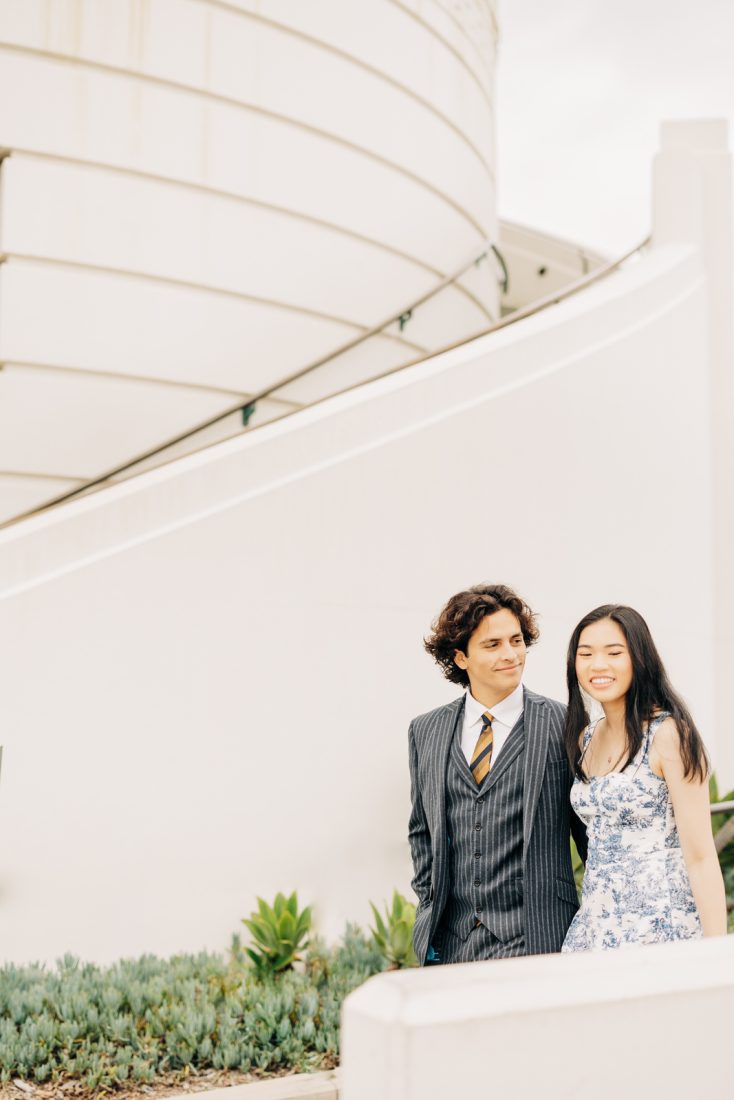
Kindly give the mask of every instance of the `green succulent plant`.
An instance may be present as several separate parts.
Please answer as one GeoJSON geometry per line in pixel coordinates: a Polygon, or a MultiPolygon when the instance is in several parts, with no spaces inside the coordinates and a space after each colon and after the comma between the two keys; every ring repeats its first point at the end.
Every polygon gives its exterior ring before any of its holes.
{"type": "MultiPolygon", "coordinates": [[[[712,826],[716,848],[723,871],[734,864],[734,814],[722,812],[718,813],[712,812],[712,826]]],[[[723,796],[719,794],[718,785],[715,775],[711,775],[709,782],[709,793],[712,806],[719,803],[728,803],[734,801],[734,789],[723,796]]]]}
{"type": "Polygon", "coordinates": [[[375,944],[388,963],[388,969],[397,969],[417,966],[417,959],[411,943],[416,912],[415,906],[408,901],[398,891],[394,890],[391,909],[385,904],[385,916],[384,920],[374,904],[370,902],[374,917],[376,927],[370,929],[375,944]]]}
{"type": "MultiPolygon", "coordinates": [[[[734,932],[734,813],[718,812],[712,812],[712,827],[714,834],[714,840],[724,879],[727,900],[728,920],[728,929],[730,933],[734,932]]],[[[716,777],[712,774],[709,784],[710,801],[712,805],[719,803],[729,803],[734,801],[734,789],[723,796],[719,794],[716,777]]]]}
{"type": "Polygon", "coordinates": [[[162,1084],[179,1088],[195,1074],[233,1070],[273,1074],[330,1068],[338,1058],[341,1002],[355,988],[384,967],[371,938],[351,925],[338,945],[328,948],[313,935],[309,947],[310,971],[286,970],[276,978],[258,975],[252,966],[243,969],[244,950],[236,947],[233,960],[205,952],[159,960],[151,955],[123,960],[105,968],[66,955],[52,970],[36,964],[0,966],[0,1097],[50,1095],[49,1088],[76,1100],[98,1100],[102,1096],[158,1091],[146,1086],[162,1084]]]}
{"type": "Polygon", "coordinates": [[[251,913],[249,918],[244,918],[242,922],[251,934],[254,942],[252,947],[246,948],[246,952],[259,975],[263,976],[291,969],[294,962],[300,959],[299,949],[308,947],[308,934],[311,927],[312,909],[308,906],[299,913],[297,895],[295,891],[287,899],[283,893],[278,893],[271,908],[262,898],[257,898],[258,910],[251,913]]]}

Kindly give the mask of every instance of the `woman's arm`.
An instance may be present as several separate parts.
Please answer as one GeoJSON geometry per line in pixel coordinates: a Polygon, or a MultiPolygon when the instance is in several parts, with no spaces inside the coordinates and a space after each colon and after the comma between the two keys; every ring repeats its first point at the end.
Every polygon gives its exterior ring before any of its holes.
{"type": "Polygon", "coordinates": [[[686,779],[680,753],[680,740],[676,724],[672,718],[668,718],[658,727],[651,750],[650,763],[653,770],[664,778],[669,788],[682,850],[696,904],[705,936],[725,935],[727,930],[726,900],[723,879],[712,834],[708,785],[698,778],[686,779]]]}

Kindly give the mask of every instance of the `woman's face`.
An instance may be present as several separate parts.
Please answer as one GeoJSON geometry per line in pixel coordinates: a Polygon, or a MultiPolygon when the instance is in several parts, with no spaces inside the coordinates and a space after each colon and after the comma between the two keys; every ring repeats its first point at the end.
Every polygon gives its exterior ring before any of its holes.
{"type": "Polygon", "coordinates": [[[604,619],[585,627],[580,636],[576,652],[575,669],[580,686],[594,699],[603,704],[623,699],[630,687],[633,677],[633,667],[625,635],[620,626],[610,619],[604,619]]]}

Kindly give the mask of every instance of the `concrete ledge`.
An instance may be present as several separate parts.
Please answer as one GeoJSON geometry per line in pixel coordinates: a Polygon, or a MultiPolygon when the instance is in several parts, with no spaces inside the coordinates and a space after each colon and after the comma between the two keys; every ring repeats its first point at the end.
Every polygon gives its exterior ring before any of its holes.
{"type": "Polygon", "coordinates": [[[326,1072],[297,1074],[241,1085],[237,1085],[201,1092],[182,1092],[165,1100],[191,1100],[194,1096],[209,1100],[299,1100],[306,1097],[310,1100],[338,1100],[339,1092],[339,1070],[331,1070],[326,1072]]]}
{"type": "Polygon", "coordinates": [[[346,999],[343,1012],[341,1100],[444,1100],[448,1097],[500,1097],[504,1100],[558,1100],[593,1095],[594,1100],[618,1100],[623,1096],[671,1097],[716,1096],[731,1073],[731,1022],[734,1017],[734,936],[572,956],[553,955],[383,974],[371,979],[346,999]]]}

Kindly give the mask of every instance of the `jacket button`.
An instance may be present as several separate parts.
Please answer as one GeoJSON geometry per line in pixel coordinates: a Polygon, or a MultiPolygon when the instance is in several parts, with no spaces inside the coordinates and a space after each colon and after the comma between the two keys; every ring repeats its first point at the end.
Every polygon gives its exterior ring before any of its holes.
{"type": "Polygon", "coordinates": [[[479,831],[482,827],[481,823],[477,822],[475,825],[475,830],[479,831]]]}
{"type": "Polygon", "coordinates": [[[480,804],[484,803],[484,797],[480,797],[477,799],[477,803],[480,804]]]}
{"type": "Polygon", "coordinates": [[[481,880],[477,879],[474,880],[474,885],[476,886],[480,886],[481,884],[481,880]]]}

